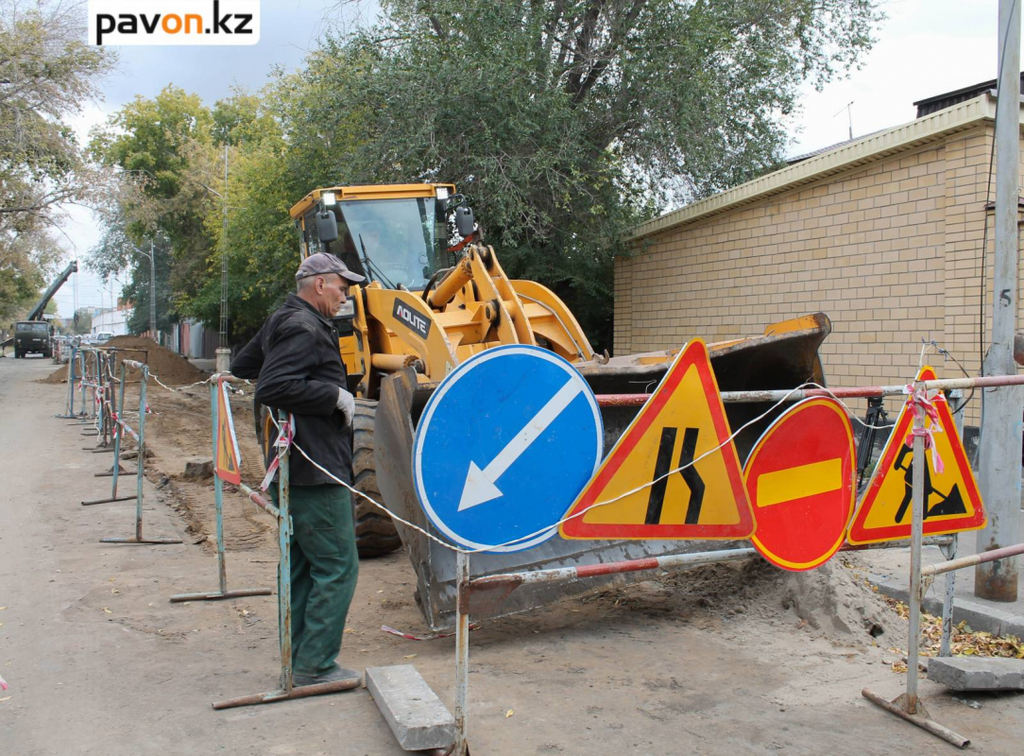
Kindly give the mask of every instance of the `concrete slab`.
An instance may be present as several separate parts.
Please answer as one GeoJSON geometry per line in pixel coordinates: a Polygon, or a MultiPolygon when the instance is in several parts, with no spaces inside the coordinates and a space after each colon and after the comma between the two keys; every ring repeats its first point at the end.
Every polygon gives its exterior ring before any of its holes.
{"type": "Polygon", "coordinates": [[[397,665],[366,668],[366,686],[392,730],[402,748],[409,751],[446,748],[454,742],[455,730],[454,718],[413,665],[397,665]]]}
{"type": "Polygon", "coordinates": [[[970,656],[958,657],[932,658],[928,666],[928,678],[954,690],[967,691],[1024,690],[1024,660],[1005,658],[982,658],[970,656]]]}

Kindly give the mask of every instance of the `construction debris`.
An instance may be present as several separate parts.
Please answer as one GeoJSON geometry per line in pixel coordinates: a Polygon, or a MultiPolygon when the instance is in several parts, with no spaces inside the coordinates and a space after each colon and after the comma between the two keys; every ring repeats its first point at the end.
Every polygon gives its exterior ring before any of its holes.
{"type": "Polygon", "coordinates": [[[402,748],[408,751],[414,751],[448,747],[454,742],[455,728],[455,719],[412,664],[366,668],[366,685],[402,748]]]}

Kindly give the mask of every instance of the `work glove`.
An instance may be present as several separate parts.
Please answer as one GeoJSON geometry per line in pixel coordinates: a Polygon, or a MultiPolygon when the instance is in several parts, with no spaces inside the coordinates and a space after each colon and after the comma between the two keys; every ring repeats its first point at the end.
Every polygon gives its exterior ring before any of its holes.
{"type": "Polygon", "coordinates": [[[339,387],[339,392],[336,404],[337,409],[340,410],[344,418],[346,425],[351,426],[354,414],[355,406],[355,400],[352,394],[343,388],[339,387]]]}

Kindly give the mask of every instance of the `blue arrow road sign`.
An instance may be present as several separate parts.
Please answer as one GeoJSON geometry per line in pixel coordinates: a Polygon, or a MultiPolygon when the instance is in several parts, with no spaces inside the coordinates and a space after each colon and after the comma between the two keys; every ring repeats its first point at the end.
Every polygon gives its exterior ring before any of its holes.
{"type": "Polygon", "coordinates": [[[526,539],[493,551],[511,552],[528,549],[557,533],[556,525],[594,473],[602,459],[603,427],[596,399],[582,376],[568,362],[546,349],[516,345],[492,348],[464,362],[443,381],[426,406],[415,434],[413,468],[417,496],[432,524],[455,543],[472,549],[526,539]]]}

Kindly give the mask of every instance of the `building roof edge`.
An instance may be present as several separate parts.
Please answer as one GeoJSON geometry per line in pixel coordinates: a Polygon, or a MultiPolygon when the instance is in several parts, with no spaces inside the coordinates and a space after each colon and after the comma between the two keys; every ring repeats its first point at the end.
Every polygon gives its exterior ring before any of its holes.
{"type": "Polygon", "coordinates": [[[996,97],[989,92],[978,97],[904,124],[869,135],[693,203],[636,226],[626,238],[628,243],[697,221],[818,180],[916,147],[969,128],[986,120],[994,120],[996,97]]]}

